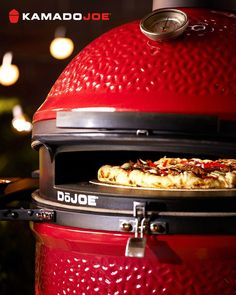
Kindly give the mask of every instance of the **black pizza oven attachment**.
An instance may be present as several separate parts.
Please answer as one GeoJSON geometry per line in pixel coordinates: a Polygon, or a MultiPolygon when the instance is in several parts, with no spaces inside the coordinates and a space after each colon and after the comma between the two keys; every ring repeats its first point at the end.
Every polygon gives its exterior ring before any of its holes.
{"type": "Polygon", "coordinates": [[[235,190],[201,190],[197,191],[181,190],[156,190],[110,187],[106,187],[93,184],[99,167],[105,164],[121,165],[126,161],[140,159],[155,159],[163,156],[188,157],[208,157],[213,158],[235,156],[235,145],[234,122],[226,122],[215,117],[142,113],[122,113],[90,112],[58,112],[55,126],[53,122],[43,121],[35,126],[32,145],[39,150],[41,162],[40,190],[33,193],[33,199],[37,207],[43,206],[56,211],[56,222],[62,225],[122,232],[136,232],[138,219],[139,226],[144,217],[146,229],[150,234],[200,234],[235,233],[234,227],[236,212],[235,190]],[[47,130],[46,135],[42,130],[47,130]]]}

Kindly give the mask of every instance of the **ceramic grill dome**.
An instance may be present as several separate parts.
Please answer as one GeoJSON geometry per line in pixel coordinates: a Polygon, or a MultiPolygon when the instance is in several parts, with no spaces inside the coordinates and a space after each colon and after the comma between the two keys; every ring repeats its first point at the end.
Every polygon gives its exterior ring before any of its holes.
{"type": "Polygon", "coordinates": [[[141,33],[138,20],[113,29],[99,37],[81,51],[64,70],[50,91],[46,100],[35,114],[34,121],[38,121],[56,118],[56,111],[69,111],[80,108],[112,107],[117,111],[130,111],[168,113],[213,114],[225,118],[236,119],[236,57],[235,53],[236,39],[236,15],[228,12],[220,12],[201,9],[183,9],[189,17],[189,26],[182,36],[168,42],[157,42],[150,40],[141,33]]]}

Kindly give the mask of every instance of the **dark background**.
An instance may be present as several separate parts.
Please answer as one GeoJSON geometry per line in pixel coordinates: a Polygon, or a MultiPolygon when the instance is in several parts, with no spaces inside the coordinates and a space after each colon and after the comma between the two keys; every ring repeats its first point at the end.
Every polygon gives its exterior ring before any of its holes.
{"type": "MultiPolygon", "coordinates": [[[[13,130],[11,123],[12,119],[11,106],[17,103],[21,104],[25,112],[31,120],[34,113],[47,96],[47,94],[59,75],[72,58],[84,47],[94,39],[111,28],[133,20],[141,18],[152,10],[152,0],[146,0],[68,0],[52,0],[48,1],[36,0],[1,0],[0,5],[0,63],[3,56],[7,51],[13,52],[13,63],[19,67],[20,73],[19,80],[12,86],[5,87],[0,84],[0,178],[11,177],[30,177],[32,171],[38,168],[38,153],[30,148],[31,135],[19,133],[13,130]],[[40,21],[20,22],[16,24],[10,24],[8,20],[8,14],[11,9],[16,9],[20,12],[49,12],[53,13],[74,12],[111,12],[111,19],[107,21],[93,21],[89,22],[79,21],[40,21]],[[56,60],[49,54],[49,46],[54,36],[56,28],[62,25],[66,27],[66,36],[74,41],[75,48],[72,56],[64,60],[56,60]]],[[[27,223],[21,222],[0,222],[0,295],[11,294],[34,294],[34,240],[27,223]]],[[[215,1],[193,0],[157,0],[159,7],[172,6],[210,6],[215,8],[230,9],[235,8],[236,0],[215,1]]],[[[0,200],[5,196],[1,195],[0,200]]]]}

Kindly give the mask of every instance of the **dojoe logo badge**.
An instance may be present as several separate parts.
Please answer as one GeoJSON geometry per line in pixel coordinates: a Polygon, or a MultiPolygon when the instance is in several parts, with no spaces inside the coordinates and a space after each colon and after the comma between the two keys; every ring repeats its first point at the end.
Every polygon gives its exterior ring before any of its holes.
{"type": "Polygon", "coordinates": [[[16,9],[12,9],[9,13],[9,19],[10,23],[15,23],[13,24],[18,23],[19,19],[19,13],[16,9]]]}

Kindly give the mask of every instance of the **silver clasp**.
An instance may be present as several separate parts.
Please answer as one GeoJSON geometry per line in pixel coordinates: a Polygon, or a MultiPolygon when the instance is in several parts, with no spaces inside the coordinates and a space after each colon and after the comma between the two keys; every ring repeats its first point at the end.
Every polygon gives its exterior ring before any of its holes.
{"type": "Polygon", "coordinates": [[[135,202],[134,201],[133,205],[135,221],[135,232],[134,237],[129,238],[126,245],[125,256],[132,257],[140,257],[138,258],[144,257],[145,253],[146,239],[144,236],[144,232],[146,224],[148,220],[146,217],[145,207],[145,203],[135,202]]]}

